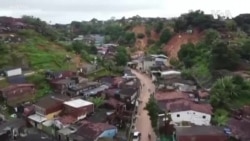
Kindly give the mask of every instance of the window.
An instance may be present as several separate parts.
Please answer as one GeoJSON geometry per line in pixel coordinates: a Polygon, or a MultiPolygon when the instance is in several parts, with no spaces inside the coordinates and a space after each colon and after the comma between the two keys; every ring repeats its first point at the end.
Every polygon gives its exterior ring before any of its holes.
{"type": "Polygon", "coordinates": [[[204,119],[207,117],[205,116],[201,117],[204,119]]]}
{"type": "Polygon", "coordinates": [[[177,117],[180,117],[179,113],[178,115],[177,113],[177,117]]]}

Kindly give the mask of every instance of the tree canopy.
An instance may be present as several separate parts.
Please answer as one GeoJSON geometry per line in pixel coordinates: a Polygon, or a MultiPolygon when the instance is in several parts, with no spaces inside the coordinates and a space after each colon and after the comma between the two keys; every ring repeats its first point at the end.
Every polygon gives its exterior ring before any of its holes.
{"type": "Polygon", "coordinates": [[[129,56],[127,52],[126,48],[122,47],[118,47],[117,53],[115,57],[116,62],[118,66],[125,66],[129,60],[129,56]]]}
{"type": "Polygon", "coordinates": [[[148,111],[148,114],[150,118],[152,127],[155,128],[157,127],[158,117],[159,112],[159,108],[156,101],[153,96],[151,96],[147,104],[146,105],[145,109],[148,111]]]}
{"type": "Polygon", "coordinates": [[[226,108],[224,109],[233,108],[230,106],[241,106],[250,102],[247,102],[247,99],[249,99],[250,98],[250,94],[248,92],[250,89],[250,85],[249,81],[245,80],[244,80],[239,76],[235,76],[233,77],[225,77],[217,80],[213,86],[211,90],[210,99],[211,104],[215,107],[218,108],[226,108]],[[246,100],[243,100],[243,104],[241,99],[245,99],[246,99],[246,100]]]}
{"type": "Polygon", "coordinates": [[[216,70],[222,69],[233,70],[237,68],[240,58],[239,54],[236,53],[233,49],[228,47],[228,44],[224,41],[217,41],[213,46],[211,52],[210,65],[211,69],[216,70]]]}
{"type": "Polygon", "coordinates": [[[169,29],[164,29],[160,36],[160,42],[162,43],[166,43],[171,39],[172,35],[172,34],[169,29]]]}
{"type": "Polygon", "coordinates": [[[90,54],[96,54],[97,52],[97,50],[95,46],[93,45],[89,45],[82,43],[84,42],[78,41],[74,41],[72,44],[72,48],[75,52],[79,54],[83,52],[81,51],[84,51],[90,54]]]}

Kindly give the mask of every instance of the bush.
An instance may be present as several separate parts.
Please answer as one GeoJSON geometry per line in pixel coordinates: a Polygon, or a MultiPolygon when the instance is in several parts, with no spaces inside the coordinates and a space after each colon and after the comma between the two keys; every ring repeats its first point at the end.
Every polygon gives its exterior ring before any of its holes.
{"type": "Polygon", "coordinates": [[[148,44],[150,45],[155,43],[155,40],[149,39],[148,40],[148,44]]]}
{"type": "Polygon", "coordinates": [[[142,39],[146,36],[142,33],[139,33],[137,36],[137,38],[142,39]]]}
{"type": "Polygon", "coordinates": [[[165,29],[162,33],[160,37],[160,42],[162,43],[166,43],[171,39],[172,35],[172,34],[169,29],[165,29]]]}

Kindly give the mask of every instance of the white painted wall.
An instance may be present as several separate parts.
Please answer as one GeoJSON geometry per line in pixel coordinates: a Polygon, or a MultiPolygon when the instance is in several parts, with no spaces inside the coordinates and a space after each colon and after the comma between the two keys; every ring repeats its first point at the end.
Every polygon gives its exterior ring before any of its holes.
{"type": "Polygon", "coordinates": [[[178,123],[184,121],[190,122],[196,125],[210,125],[211,117],[212,116],[208,114],[195,111],[189,110],[189,111],[173,112],[169,113],[171,114],[171,119],[172,117],[173,122],[178,123]],[[179,114],[179,118],[178,116],[179,114]]]}
{"type": "Polygon", "coordinates": [[[82,115],[78,117],[77,116],[77,120],[81,120],[85,118],[86,118],[87,115],[85,114],[83,115],[82,115]]]}
{"type": "Polygon", "coordinates": [[[178,87],[179,90],[183,92],[190,92],[196,90],[197,88],[198,87],[194,86],[190,85],[192,86],[180,83],[174,83],[175,88],[176,87],[178,87]]]}
{"type": "Polygon", "coordinates": [[[136,69],[140,70],[140,67],[143,71],[143,63],[142,62],[138,62],[137,68],[136,69]]]}
{"type": "Polygon", "coordinates": [[[21,75],[22,73],[22,69],[20,68],[16,68],[18,69],[14,69],[6,71],[6,73],[7,77],[16,76],[17,75],[21,75]]]}
{"type": "Polygon", "coordinates": [[[161,58],[155,58],[155,61],[164,62],[164,63],[167,62],[167,59],[161,58]]]}
{"type": "Polygon", "coordinates": [[[150,66],[151,68],[155,63],[155,61],[153,60],[151,61],[143,61],[143,68],[141,68],[145,71],[149,71],[150,70],[150,66]]]}

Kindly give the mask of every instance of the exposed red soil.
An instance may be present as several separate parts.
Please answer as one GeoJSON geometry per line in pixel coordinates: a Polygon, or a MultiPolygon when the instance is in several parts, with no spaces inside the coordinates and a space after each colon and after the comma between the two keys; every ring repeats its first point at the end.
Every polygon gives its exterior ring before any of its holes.
{"type": "Polygon", "coordinates": [[[136,40],[135,47],[138,49],[144,50],[148,45],[148,40],[150,39],[156,41],[160,40],[159,39],[159,34],[158,34],[153,30],[150,31],[150,37],[147,36],[146,31],[146,27],[143,25],[139,25],[135,26],[132,30],[132,33],[133,31],[136,35],[136,36],[141,33],[142,33],[146,36],[142,39],[138,39],[138,37],[136,40]]]}
{"type": "Polygon", "coordinates": [[[138,49],[142,49],[142,50],[146,48],[147,47],[147,43],[148,39],[146,35],[146,30],[145,26],[141,25],[137,25],[139,26],[135,26],[132,30],[132,33],[133,31],[136,35],[136,38],[138,34],[142,33],[146,36],[142,39],[138,39],[137,37],[135,44],[135,47],[138,49]]]}
{"type": "Polygon", "coordinates": [[[153,41],[158,41],[159,40],[159,36],[161,35],[157,34],[154,30],[151,30],[151,34],[150,39],[155,40],[153,41]]]}
{"type": "Polygon", "coordinates": [[[200,41],[203,36],[203,33],[202,32],[198,32],[198,30],[193,30],[195,31],[191,34],[187,33],[183,33],[177,34],[171,38],[171,39],[166,45],[164,48],[164,51],[167,52],[168,56],[168,57],[172,58],[176,58],[177,60],[178,56],[178,53],[181,47],[181,45],[185,44],[189,42],[194,43],[198,43],[196,42],[200,41]]]}

